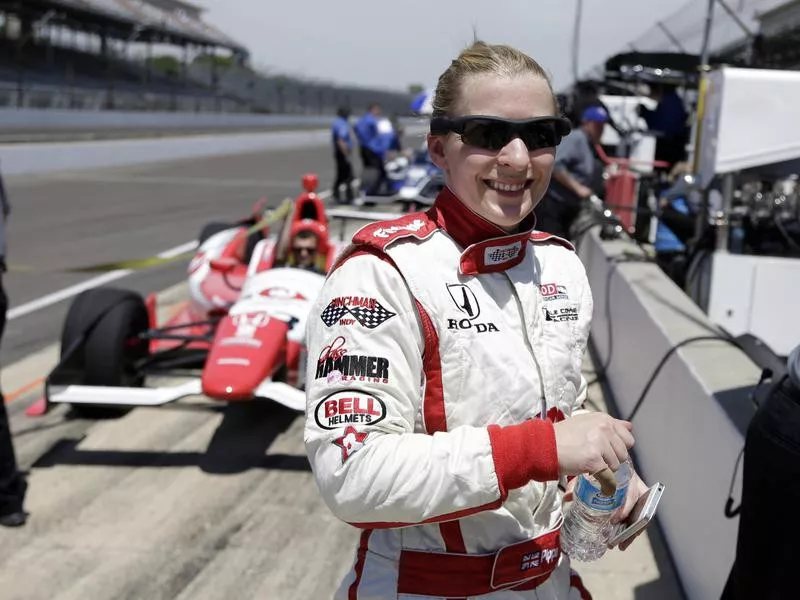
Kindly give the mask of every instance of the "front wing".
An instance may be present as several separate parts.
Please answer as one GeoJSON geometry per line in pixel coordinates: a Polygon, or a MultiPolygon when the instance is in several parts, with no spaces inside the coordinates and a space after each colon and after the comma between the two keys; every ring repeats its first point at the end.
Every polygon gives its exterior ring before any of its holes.
{"type": "MultiPolygon", "coordinates": [[[[57,404],[61,403],[112,406],[161,406],[183,398],[202,394],[200,379],[194,379],[177,385],[152,388],[104,386],[70,385],[49,385],[47,391],[47,403],[57,404]]],[[[282,382],[264,381],[255,389],[254,398],[265,398],[279,403],[295,411],[305,412],[305,392],[282,382]]]]}

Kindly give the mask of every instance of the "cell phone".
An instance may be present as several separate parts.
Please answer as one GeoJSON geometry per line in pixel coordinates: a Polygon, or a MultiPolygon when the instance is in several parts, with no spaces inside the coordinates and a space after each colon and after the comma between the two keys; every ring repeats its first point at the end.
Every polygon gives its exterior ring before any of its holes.
{"type": "Polygon", "coordinates": [[[647,492],[640,497],[632,510],[626,523],[620,525],[618,530],[614,534],[609,542],[609,546],[616,546],[626,541],[646,527],[655,515],[656,509],[662,497],[665,487],[663,483],[657,482],[647,490],[647,492]]]}

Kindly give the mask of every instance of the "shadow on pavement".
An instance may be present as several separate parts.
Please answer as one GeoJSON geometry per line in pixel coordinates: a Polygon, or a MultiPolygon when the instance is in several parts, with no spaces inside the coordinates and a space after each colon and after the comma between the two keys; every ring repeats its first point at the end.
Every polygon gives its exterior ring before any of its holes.
{"type": "Polygon", "coordinates": [[[213,435],[205,452],[181,452],[134,450],[87,450],[78,448],[81,439],[60,439],[32,465],[32,469],[66,465],[128,467],[198,467],[204,472],[214,474],[234,474],[257,468],[274,470],[311,471],[307,458],[303,455],[275,454],[265,454],[277,437],[287,429],[298,416],[297,412],[277,404],[256,402],[230,403],[222,409],[223,418],[213,435]]]}
{"type": "Polygon", "coordinates": [[[677,575],[677,570],[665,542],[662,529],[657,519],[648,528],[648,535],[655,561],[659,568],[660,574],[659,579],[637,586],[634,590],[634,600],[687,600],[677,575]]]}

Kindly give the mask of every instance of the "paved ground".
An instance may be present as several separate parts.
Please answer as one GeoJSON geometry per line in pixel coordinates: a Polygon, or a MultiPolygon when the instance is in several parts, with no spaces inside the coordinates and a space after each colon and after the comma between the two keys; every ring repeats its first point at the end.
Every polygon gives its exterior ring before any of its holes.
{"type": "Polygon", "coordinates": [[[115,139],[133,139],[142,138],[205,135],[216,133],[226,134],[237,133],[254,133],[272,131],[294,131],[300,129],[321,129],[317,123],[310,125],[285,125],[225,127],[203,127],[179,129],[164,129],[160,130],[136,128],[122,129],[65,129],[61,130],[47,129],[28,129],[22,130],[0,129],[0,143],[4,144],[19,143],[47,143],[69,141],[85,141],[115,139]]]}
{"type": "MultiPolygon", "coordinates": [[[[3,343],[2,376],[21,466],[30,471],[29,524],[20,530],[0,529],[0,599],[267,598],[278,600],[327,598],[351,563],[358,532],[333,518],[319,499],[303,450],[301,418],[278,406],[218,407],[201,398],[157,409],[137,409],[115,419],[94,421],[72,418],[62,406],[40,420],[27,418],[22,411],[40,395],[40,386],[29,384],[46,373],[57,357],[57,341],[67,302],[61,302],[11,320],[3,343]]],[[[192,240],[206,221],[242,215],[262,193],[276,202],[297,192],[300,175],[316,170],[326,188],[332,177],[332,161],[326,148],[293,152],[265,153],[71,175],[8,180],[14,206],[11,225],[11,263],[55,268],[150,255],[192,240]]],[[[615,552],[593,565],[577,565],[596,599],[666,600],[680,597],[660,538],[655,530],[624,553],[615,552]]],[[[7,274],[6,285],[16,309],[92,276],[48,272],[7,274]]],[[[170,312],[186,296],[181,282],[185,263],[124,276],[114,284],[144,292],[161,289],[160,310],[170,312]]],[[[602,394],[595,388],[591,398],[602,405],[602,394]]]]}

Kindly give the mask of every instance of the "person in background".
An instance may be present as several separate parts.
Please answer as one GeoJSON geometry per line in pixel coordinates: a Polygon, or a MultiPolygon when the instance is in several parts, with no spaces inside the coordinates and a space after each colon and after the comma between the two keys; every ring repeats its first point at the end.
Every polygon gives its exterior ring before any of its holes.
{"type": "Polygon", "coordinates": [[[366,196],[375,195],[386,180],[386,175],[384,162],[385,142],[381,135],[379,124],[381,117],[381,109],[379,104],[374,103],[369,106],[367,111],[355,124],[355,133],[359,146],[363,169],[362,174],[361,188],[362,194],[366,196]]]}
{"type": "Polygon", "coordinates": [[[572,130],[562,141],[556,150],[555,164],[550,185],[543,199],[536,207],[537,229],[569,240],[569,229],[582,208],[594,195],[594,190],[590,187],[595,179],[598,166],[593,146],[599,142],[608,119],[608,112],[600,106],[593,106],[584,110],[581,119],[581,127],[572,130]]]}
{"type": "MultiPolygon", "coordinates": [[[[0,525],[8,527],[23,526],[27,519],[27,513],[22,509],[27,485],[17,466],[4,395],[0,392],[0,525]]],[[[8,302],[3,283],[3,274],[6,270],[6,225],[10,212],[10,205],[3,181],[0,175],[0,342],[3,335],[6,323],[6,317],[8,302]]]]}
{"type": "Polygon", "coordinates": [[[657,265],[680,287],[684,289],[687,266],[687,243],[695,235],[696,219],[696,211],[689,201],[691,182],[687,177],[690,171],[684,162],[674,166],[670,176],[672,185],[660,195],[658,217],[654,247],[657,265]]]}
{"type": "Polygon", "coordinates": [[[398,153],[398,154],[403,153],[403,146],[402,139],[405,133],[405,129],[400,120],[398,115],[394,115],[390,120],[394,134],[389,144],[388,151],[398,153]]]}
{"type": "Polygon", "coordinates": [[[667,161],[668,166],[655,168],[659,170],[667,172],[680,162],[686,160],[687,155],[686,148],[689,139],[690,131],[687,124],[688,114],[675,85],[663,82],[650,84],[650,97],[657,102],[656,109],[649,109],[641,103],[638,108],[638,113],[646,121],[649,131],[656,135],[655,161],[667,161]]]}
{"type": "Polygon", "coordinates": [[[596,107],[603,108],[608,116],[606,123],[619,133],[623,133],[613,119],[607,107],[600,97],[600,90],[597,84],[592,81],[582,81],[577,83],[572,96],[573,100],[567,116],[570,120],[574,128],[580,127],[582,122],[582,116],[588,108],[596,107]]]}
{"type": "Polygon", "coordinates": [[[336,175],[332,191],[333,199],[338,203],[343,203],[341,195],[341,186],[345,185],[345,196],[344,203],[351,204],[354,198],[352,184],[354,177],[351,158],[354,142],[349,123],[350,112],[349,108],[342,107],[337,110],[337,117],[332,124],[332,140],[334,152],[336,171],[336,175]]]}
{"type": "Polygon", "coordinates": [[[288,265],[297,268],[311,271],[319,273],[324,273],[320,266],[319,239],[313,231],[307,230],[301,230],[293,238],[290,248],[290,254],[288,265]]]}
{"type": "Polygon", "coordinates": [[[765,397],[759,399],[757,409],[746,429],[740,503],[735,509],[730,497],[726,506],[726,516],[732,518],[738,516],[734,561],[720,600],[781,600],[795,597],[797,585],[797,541],[800,536],[800,519],[786,506],[783,510],[776,506],[776,499],[788,500],[800,494],[800,344],[790,352],[785,365],[786,373],[775,375],[773,384],[765,388],[765,397]]]}

